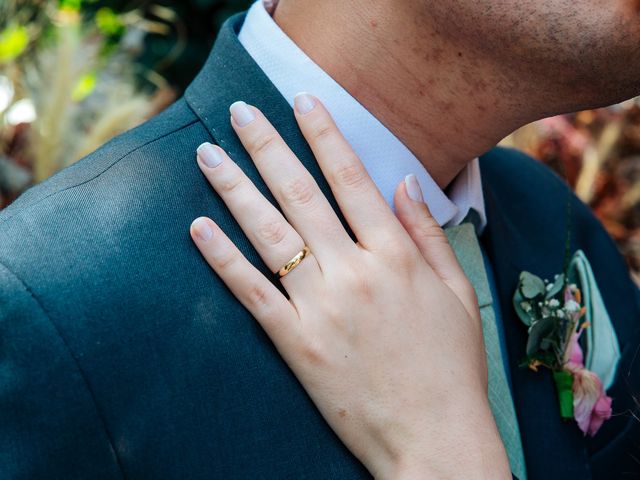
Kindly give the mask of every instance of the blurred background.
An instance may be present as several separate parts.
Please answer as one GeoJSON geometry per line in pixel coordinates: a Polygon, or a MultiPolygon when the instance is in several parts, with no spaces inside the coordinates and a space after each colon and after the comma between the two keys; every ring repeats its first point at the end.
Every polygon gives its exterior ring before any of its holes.
{"type": "MultiPolygon", "coordinates": [[[[252,0],[0,0],[0,210],[12,202],[21,192],[81,158],[114,136],[137,125],[165,108],[180,96],[204,62],[221,24],[229,16],[248,7],[252,0]]],[[[555,170],[594,211],[615,240],[626,259],[636,280],[640,283],[640,100],[633,100],[608,108],[547,119],[525,127],[504,140],[504,144],[522,149],[555,170]]]]}

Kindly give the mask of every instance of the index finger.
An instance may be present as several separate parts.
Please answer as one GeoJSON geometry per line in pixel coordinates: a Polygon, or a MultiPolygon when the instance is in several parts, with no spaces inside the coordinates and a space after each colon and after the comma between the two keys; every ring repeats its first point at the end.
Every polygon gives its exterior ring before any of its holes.
{"type": "Polygon", "coordinates": [[[329,113],[318,99],[307,93],[299,93],[294,100],[295,115],[301,130],[312,150],[342,212],[361,245],[367,249],[387,245],[390,241],[407,235],[398,220],[369,175],[361,161],[337,127],[329,113]]]}

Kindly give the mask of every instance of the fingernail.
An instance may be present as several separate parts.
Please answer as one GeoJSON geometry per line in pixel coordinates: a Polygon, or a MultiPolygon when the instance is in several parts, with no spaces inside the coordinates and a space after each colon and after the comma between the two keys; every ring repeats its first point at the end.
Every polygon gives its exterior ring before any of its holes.
{"type": "Polygon", "coordinates": [[[198,147],[197,152],[198,157],[207,167],[212,168],[216,167],[222,163],[223,157],[219,147],[216,147],[209,143],[203,143],[198,147]]]}
{"type": "Polygon", "coordinates": [[[253,121],[255,117],[254,113],[245,102],[241,101],[237,101],[230,106],[230,111],[231,115],[238,126],[243,127],[253,121]]]}
{"type": "Polygon", "coordinates": [[[410,174],[405,177],[405,185],[407,193],[410,199],[416,202],[424,202],[422,191],[420,186],[415,175],[414,174],[410,174]]]}
{"type": "Polygon", "coordinates": [[[316,107],[316,101],[314,97],[305,92],[302,92],[297,94],[294,98],[294,106],[298,113],[303,114],[303,115],[308,113],[316,107]]]}
{"type": "Polygon", "coordinates": [[[193,221],[191,226],[195,234],[201,241],[205,242],[211,239],[213,235],[213,231],[209,225],[207,220],[203,217],[199,217],[193,221]]]}

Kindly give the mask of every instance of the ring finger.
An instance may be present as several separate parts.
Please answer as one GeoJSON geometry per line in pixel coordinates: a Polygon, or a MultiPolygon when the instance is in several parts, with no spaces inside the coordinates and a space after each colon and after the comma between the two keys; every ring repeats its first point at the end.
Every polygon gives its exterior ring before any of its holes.
{"type": "MultiPolygon", "coordinates": [[[[223,200],[240,226],[267,266],[272,272],[276,272],[304,248],[305,242],[277,209],[262,195],[254,184],[219,146],[206,143],[198,147],[197,156],[199,166],[210,183],[223,200]]],[[[292,298],[297,295],[297,287],[302,284],[295,279],[305,278],[303,290],[309,291],[309,286],[319,282],[322,277],[321,270],[312,252],[292,271],[282,278],[283,285],[292,298]]]]}

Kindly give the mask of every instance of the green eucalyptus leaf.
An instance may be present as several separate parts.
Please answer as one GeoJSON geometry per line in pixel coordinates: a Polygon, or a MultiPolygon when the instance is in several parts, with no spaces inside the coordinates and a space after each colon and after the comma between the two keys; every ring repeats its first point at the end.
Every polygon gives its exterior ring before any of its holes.
{"type": "Polygon", "coordinates": [[[546,337],[541,341],[540,346],[540,348],[545,351],[549,350],[556,345],[557,342],[551,337],[546,337]]]}
{"type": "Polygon", "coordinates": [[[543,341],[553,333],[555,326],[555,319],[548,317],[540,320],[531,325],[526,350],[526,355],[532,356],[539,350],[541,350],[543,341]]]}
{"type": "Polygon", "coordinates": [[[533,299],[537,297],[545,294],[546,290],[544,281],[539,277],[530,273],[525,271],[521,273],[520,278],[520,285],[519,289],[524,297],[527,299],[533,299]]]}
{"type": "Polygon", "coordinates": [[[513,301],[514,308],[518,316],[521,320],[526,326],[530,326],[533,320],[533,315],[532,317],[533,309],[528,312],[523,308],[522,304],[527,301],[524,297],[520,291],[520,289],[516,289],[514,294],[513,301]]]}

